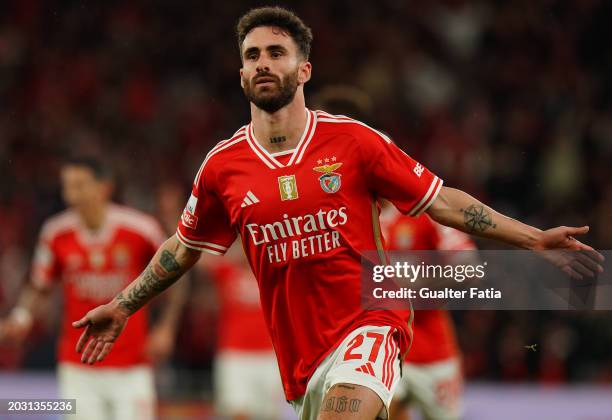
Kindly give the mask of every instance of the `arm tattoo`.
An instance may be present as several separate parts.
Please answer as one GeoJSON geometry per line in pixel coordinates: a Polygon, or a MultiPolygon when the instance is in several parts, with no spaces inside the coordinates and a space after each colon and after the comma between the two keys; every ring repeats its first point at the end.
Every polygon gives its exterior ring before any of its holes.
{"type": "Polygon", "coordinates": [[[478,233],[485,232],[488,228],[495,229],[497,225],[492,222],[492,217],[490,213],[484,206],[480,205],[471,205],[466,209],[460,209],[464,214],[464,224],[467,228],[469,232],[474,232],[478,233]]]}
{"type": "Polygon", "coordinates": [[[180,274],[171,274],[179,271],[180,267],[173,254],[166,250],[164,250],[161,255],[159,264],[149,264],[141,275],[140,281],[129,290],[126,297],[120,292],[116,297],[120,305],[127,309],[130,313],[134,313],[152,297],[162,292],[176,281],[180,276],[180,274]]]}
{"type": "Polygon", "coordinates": [[[339,397],[329,397],[325,402],[322,411],[327,411],[329,412],[334,411],[338,413],[347,412],[354,413],[359,412],[361,401],[360,399],[350,399],[344,395],[339,397]]]}
{"type": "Polygon", "coordinates": [[[358,412],[360,407],[361,401],[360,399],[351,399],[349,405],[349,412],[354,413],[358,412]]]}
{"type": "Polygon", "coordinates": [[[180,269],[180,265],[178,263],[175,259],[173,254],[166,250],[164,250],[161,255],[160,262],[161,266],[168,272],[174,272],[179,270],[180,269]]]}

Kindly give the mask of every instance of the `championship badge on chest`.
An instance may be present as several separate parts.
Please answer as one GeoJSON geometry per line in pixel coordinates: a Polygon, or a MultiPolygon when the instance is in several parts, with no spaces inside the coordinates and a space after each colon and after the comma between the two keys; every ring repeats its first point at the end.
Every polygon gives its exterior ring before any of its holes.
{"type": "Polygon", "coordinates": [[[323,190],[327,193],[336,193],[340,189],[341,185],[341,174],[334,172],[335,171],[342,166],[342,162],[328,164],[337,160],[335,156],[330,159],[330,158],[321,159],[316,162],[322,166],[313,167],[313,170],[322,174],[319,178],[320,185],[323,190]],[[326,164],[321,165],[324,161],[326,164]]]}
{"type": "Polygon", "coordinates": [[[278,177],[278,181],[281,198],[282,201],[293,200],[299,198],[296,180],[295,175],[289,175],[283,176],[278,177]]]}

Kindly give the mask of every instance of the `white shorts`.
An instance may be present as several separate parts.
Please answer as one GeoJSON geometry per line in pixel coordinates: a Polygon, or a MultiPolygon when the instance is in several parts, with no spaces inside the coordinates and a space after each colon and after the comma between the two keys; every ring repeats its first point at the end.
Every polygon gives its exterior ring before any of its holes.
{"type": "Polygon", "coordinates": [[[335,384],[346,383],[364,386],[372,390],[379,396],[383,403],[383,407],[377,416],[384,419],[388,417],[388,408],[396,386],[399,381],[401,372],[398,337],[396,328],[386,326],[365,326],[356,329],[348,335],[338,347],[320,363],[310,379],[304,396],[290,402],[294,408],[300,420],[315,420],[319,413],[325,395],[335,384]]]}
{"type": "Polygon", "coordinates": [[[69,398],[76,399],[76,415],[66,415],[66,420],[150,420],[154,419],[155,403],[155,394],[154,379],[152,369],[146,366],[140,366],[121,368],[82,367],[76,364],[66,363],[59,363],[58,368],[58,379],[61,398],[69,398]]]}
{"type": "Polygon", "coordinates": [[[285,402],[277,361],[274,352],[263,352],[235,351],[221,351],[214,360],[214,380],[216,408],[218,414],[225,417],[233,417],[241,414],[256,419],[273,419],[280,418],[280,412],[285,402]]]}
{"type": "Polygon", "coordinates": [[[461,398],[463,381],[460,362],[456,357],[439,362],[424,364],[403,363],[403,375],[395,394],[395,398],[412,404],[422,412],[424,418],[428,420],[454,420],[462,417],[462,402],[461,398]]]}

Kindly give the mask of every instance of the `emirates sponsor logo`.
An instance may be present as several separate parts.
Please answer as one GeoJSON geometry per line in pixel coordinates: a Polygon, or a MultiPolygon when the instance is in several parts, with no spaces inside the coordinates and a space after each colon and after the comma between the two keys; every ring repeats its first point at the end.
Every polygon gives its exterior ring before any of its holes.
{"type": "Polygon", "coordinates": [[[254,244],[259,245],[282,239],[300,235],[329,229],[337,226],[346,224],[347,220],[346,207],[342,206],[338,210],[334,209],[327,211],[320,209],[316,214],[307,214],[303,216],[291,217],[286,214],[283,215],[283,219],[269,224],[265,224],[261,225],[254,223],[246,225],[254,244]]]}
{"type": "Polygon", "coordinates": [[[266,250],[270,263],[280,263],[321,253],[340,247],[340,233],[334,229],[348,222],[347,207],[343,206],[337,209],[326,210],[320,209],[317,213],[293,217],[284,214],[282,220],[266,224],[253,223],[245,225],[255,246],[266,245],[266,250]]]}

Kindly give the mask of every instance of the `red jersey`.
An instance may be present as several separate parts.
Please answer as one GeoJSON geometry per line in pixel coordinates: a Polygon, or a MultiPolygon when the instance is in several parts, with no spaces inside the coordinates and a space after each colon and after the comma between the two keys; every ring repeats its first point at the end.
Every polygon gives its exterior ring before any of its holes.
{"type": "Polygon", "coordinates": [[[243,256],[235,261],[217,261],[210,269],[214,279],[221,308],[219,316],[218,345],[218,350],[261,351],[272,351],[272,345],[261,307],[257,282],[243,256]]]}
{"type": "MultiPolygon", "coordinates": [[[[99,231],[93,232],[87,229],[75,211],[67,210],[49,219],[43,225],[36,251],[32,269],[33,283],[46,287],[55,282],[62,282],[64,306],[61,335],[58,345],[58,359],[62,362],[80,363],[80,355],[73,351],[82,331],[72,328],[71,323],[90,310],[109,301],[142,272],[164,239],[164,235],[158,223],[150,216],[129,208],[112,204],[107,207],[106,220],[99,231]]],[[[110,367],[134,365],[145,362],[144,347],[147,331],[147,311],[137,311],[130,319],[123,333],[115,343],[113,350],[101,365],[110,367]]]]}
{"type": "Polygon", "coordinates": [[[178,226],[177,237],[187,247],[222,255],[240,233],[248,260],[259,284],[263,312],[277,356],[286,397],[290,401],[303,395],[309,378],[320,363],[351,331],[363,325],[391,326],[400,331],[400,349],[405,352],[410,341],[409,311],[369,310],[361,304],[361,251],[377,249],[374,226],[379,227],[376,199],[384,196],[406,214],[419,215],[434,201],[442,185],[441,180],[407,155],[386,136],[362,123],[346,117],[333,116],[324,112],[305,110],[308,122],[296,149],[271,155],[255,139],[252,123],[243,127],[231,138],[221,142],[209,152],[195,178],[192,193],[178,226]]]}
{"type": "MultiPolygon", "coordinates": [[[[392,250],[471,250],[477,248],[468,235],[455,229],[438,224],[425,214],[415,218],[405,217],[390,207],[386,207],[383,212],[383,230],[387,247],[392,250]]],[[[417,310],[413,322],[414,339],[410,350],[406,356],[405,361],[410,363],[425,364],[447,359],[458,355],[458,347],[452,322],[447,311],[441,310],[417,310]]]]}

